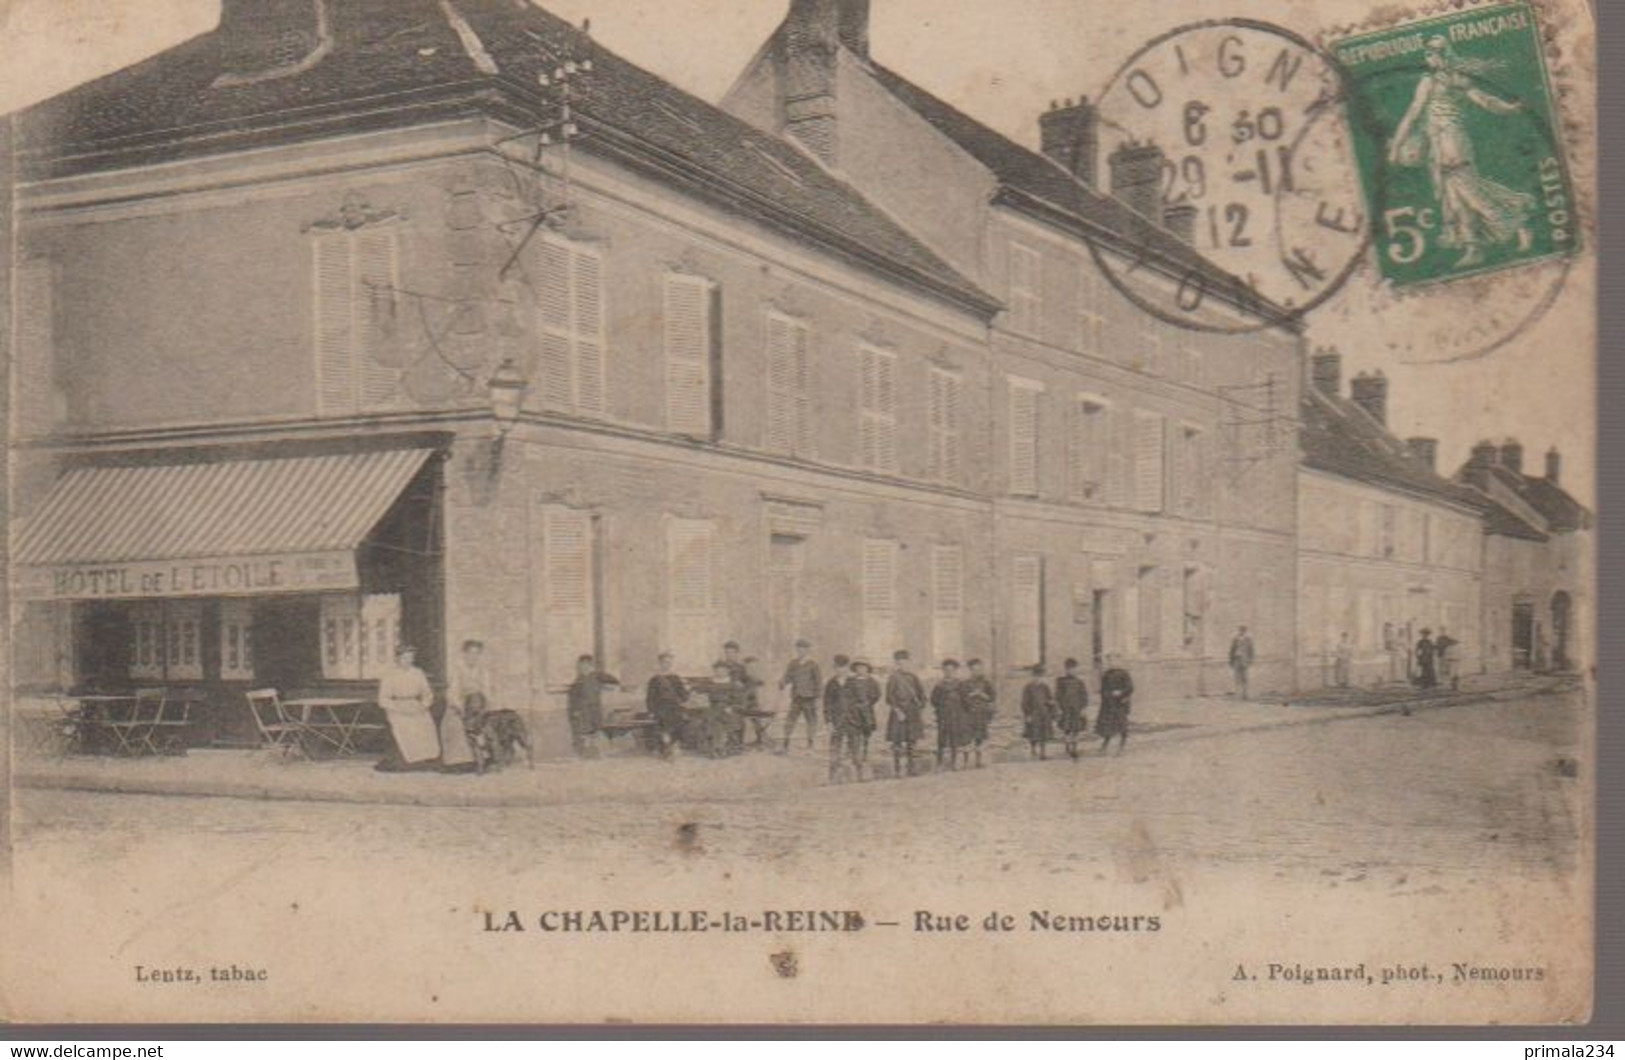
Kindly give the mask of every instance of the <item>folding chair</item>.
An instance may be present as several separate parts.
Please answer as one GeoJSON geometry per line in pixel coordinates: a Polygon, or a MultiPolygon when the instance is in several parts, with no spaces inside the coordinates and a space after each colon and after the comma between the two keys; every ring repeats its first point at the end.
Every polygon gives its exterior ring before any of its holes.
{"type": "Polygon", "coordinates": [[[290,753],[305,754],[302,742],[303,728],[298,723],[287,720],[283,712],[277,690],[272,688],[246,692],[251,715],[262,739],[264,749],[277,751],[285,757],[290,753]]]}
{"type": "Polygon", "coordinates": [[[134,756],[146,754],[156,754],[158,750],[153,741],[153,736],[163,713],[166,694],[162,688],[136,689],[129,717],[123,718],[109,716],[102,724],[102,728],[113,735],[115,742],[114,754],[134,756]]]}
{"type": "Polygon", "coordinates": [[[148,740],[156,754],[184,754],[186,750],[186,732],[190,724],[190,713],[197,693],[192,690],[182,690],[172,697],[165,697],[160,705],[157,718],[148,740]]]}

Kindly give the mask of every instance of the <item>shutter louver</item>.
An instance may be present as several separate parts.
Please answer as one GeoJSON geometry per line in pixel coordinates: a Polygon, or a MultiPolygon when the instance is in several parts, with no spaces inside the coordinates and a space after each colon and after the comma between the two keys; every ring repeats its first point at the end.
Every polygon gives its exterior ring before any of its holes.
{"type": "Polygon", "coordinates": [[[396,359],[389,355],[386,344],[396,341],[395,316],[397,309],[397,238],[393,231],[368,228],[355,234],[354,243],[356,285],[353,297],[355,320],[355,359],[359,390],[359,408],[371,409],[387,406],[397,395],[399,375],[389,364],[396,359]]]}
{"type": "Polygon", "coordinates": [[[1010,666],[1027,667],[1042,662],[1042,602],[1043,561],[1040,556],[1022,555],[1011,558],[1010,666]]]}
{"type": "Polygon", "coordinates": [[[574,339],[576,344],[576,382],[575,407],[579,411],[591,414],[602,414],[605,410],[605,366],[602,273],[602,264],[597,254],[573,248],[571,252],[574,339]]]}
{"type": "Polygon", "coordinates": [[[549,240],[537,240],[535,256],[537,275],[535,281],[541,343],[539,373],[540,394],[548,408],[569,411],[574,405],[575,386],[572,347],[572,310],[570,292],[570,254],[567,248],[549,240]]]}
{"type": "Polygon", "coordinates": [[[795,446],[795,414],[794,407],[796,374],[791,323],[777,316],[769,316],[767,322],[767,350],[768,402],[766,432],[767,448],[778,452],[791,453],[795,446]]]}
{"type": "Polygon", "coordinates": [[[957,375],[933,368],[930,375],[928,420],[930,445],[928,474],[931,478],[948,483],[957,482],[959,477],[959,423],[960,381],[957,375]]]}
{"type": "Polygon", "coordinates": [[[573,679],[576,658],[582,654],[595,653],[594,570],[593,521],[590,513],[549,506],[544,517],[544,548],[547,655],[547,680],[554,685],[566,685],[573,679]]]}
{"type": "Polygon", "coordinates": [[[1012,382],[1010,389],[1010,421],[1009,430],[1010,452],[1010,492],[1023,495],[1034,495],[1038,492],[1037,469],[1038,389],[1012,382]]]}
{"type": "Polygon", "coordinates": [[[1135,419],[1134,451],[1135,455],[1135,507],[1147,511],[1161,511],[1164,505],[1165,469],[1164,417],[1154,413],[1136,412],[1135,419]]]}
{"type": "Polygon", "coordinates": [[[812,395],[812,374],[810,340],[810,329],[802,322],[793,327],[794,405],[795,427],[794,432],[795,448],[798,455],[811,456],[815,454],[815,442],[813,434],[812,395]]]}
{"type": "Polygon", "coordinates": [[[668,429],[681,434],[708,437],[712,434],[710,385],[711,327],[710,315],[711,292],[709,283],[696,277],[667,276],[664,287],[664,312],[666,367],[666,416],[668,429]]]}
{"type": "Polygon", "coordinates": [[[356,378],[352,338],[354,306],[349,235],[343,232],[319,233],[313,239],[315,298],[317,395],[318,414],[331,415],[356,411],[356,378]]]}
{"type": "Polygon", "coordinates": [[[935,657],[939,660],[949,657],[957,657],[963,653],[963,554],[958,546],[937,546],[933,551],[932,582],[933,606],[933,645],[935,657]]]}
{"type": "Polygon", "coordinates": [[[897,594],[896,587],[898,546],[896,541],[883,539],[865,539],[863,543],[861,579],[862,643],[872,662],[888,657],[897,645],[897,594]]]}
{"type": "Polygon", "coordinates": [[[863,465],[876,470],[895,471],[897,467],[895,358],[885,351],[863,348],[861,371],[860,429],[863,465]]]}

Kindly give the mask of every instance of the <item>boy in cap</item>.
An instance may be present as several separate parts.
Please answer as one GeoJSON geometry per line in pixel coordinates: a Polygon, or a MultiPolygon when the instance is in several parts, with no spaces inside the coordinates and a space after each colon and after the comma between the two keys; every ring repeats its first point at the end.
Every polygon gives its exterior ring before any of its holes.
{"type": "Polygon", "coordinates": [[[934,710],[937,732],[937,762],[940,769],[945,756],[949,770],[957,770],[961,756],[968,762],[967,744],[971,727],[957,660],[950,658],[941,663],[942,678],[932,690],[930,698],[934,710]]]}
{"type": "Polygon", "coordinates": [[[970,739],[973,745],[976,768],[983,767],[983,748],[989,737],[990,723],[995,713],[996,691],[994,685],[982,670],[982,660],[973,657],[965,663],[968,671],[963,687],[966,710],[970,725],[970,739]]]}
{"type": "Polygon", "coordinates": [[[783,751],[788,752],[798,718],[804,716],[806,721],[808,749],[814,748],[817,725],[817,708],[823,683],[819,665],[809,654],[811,645],[805,638],[795,641],[795,656],[788,664],[779,686],[781,690],[789,689],[790,707],[785,729],[783,751]]]}
{"type": "Polygon", "coordinates": [[[1058,711],[1060,729],[1068,756],[1077,760],[1079,736],[1087,730],[1086,710],[1089,700],[1087,685],[1077,673],[1079,665],[1077,659],[1069,658],[1064,663],[1064,672],[1056,681],[1055,695],[1058,711]]]}
{"type": "Polygon", "coordinates": [[[857,747],[857,759],[860,765],[866,762],[869,738],[876,726],[875,704],[881,699],[881,685],[872,675],[872,667],[867,660],[860,658],[852,662],[853,672],[844,685],[844,698],[855,715],[855,723],[859,736],[857,747]]]}
{"type": "Polygon", "coordinates": [[[926,698],[923,686],[918,677],[909,668],[910,655],[905,649],[894,652],[894,668],[888,679],[885,698],[890,709],[886,731],[887,742],[891,745],[894,762],[894,777],[904,776],[905,764],[908,776],[914,773],[914,747],[924,733],[922,716],[926,698]]]}
{"type": "Polygon", "coordinates": [[[1042,663],[1031,666],[1032,678],[1023,691],[1022,708],[1024,723],[1024,736],[1029,741],[1031,755],[1040,759],[1047,759],[1047,743],[1054,738],[1055,702],[1049,684],[1044,680],[1045,668],[1042,663]]]}
{"type": "Polygon", "coordinates": [[[669,759],[680,740],[690,691],[683,678],[673,671],[674,655],[669,651],[662,651],[658,657],[659,672],[650,678],[646,688],[646,710],[656,721],[660,755],[669,759]]]}
{"type": "Polygon", "coordinates": [[[571,731],[573,748],[580,757],[599,758],[599,749],[596,737],[602,727],[602,694],[605,687],[620,687],[619,679],[598,669],[594,655],[582,654],[577,659],[577,677],[567,690],[567,715],[571,731]]]}

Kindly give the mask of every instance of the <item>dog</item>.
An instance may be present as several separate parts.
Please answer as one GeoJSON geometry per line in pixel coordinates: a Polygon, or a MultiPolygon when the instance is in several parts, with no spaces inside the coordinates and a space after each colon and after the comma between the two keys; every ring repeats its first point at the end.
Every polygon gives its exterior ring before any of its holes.
{"type": "Polygon", "coordinates": [[[513,709],[484,710],[467,719],[466,728],[473,749],[478,771],[482,773],[490,766],[507,766],[515,761],[519,749],[523,749],[527,768],[534,769],[533,743],[524,720],[513,709]]]}

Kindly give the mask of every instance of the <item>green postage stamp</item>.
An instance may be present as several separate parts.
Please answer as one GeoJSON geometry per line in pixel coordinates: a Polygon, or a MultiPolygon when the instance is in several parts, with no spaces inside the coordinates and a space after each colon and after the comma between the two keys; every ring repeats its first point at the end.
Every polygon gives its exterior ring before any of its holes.
{"type": "Polygon", "coordinates": [[[1337,41],[1331,50],[1347,72],[1348,120],[1382,275],[1400,287],[1457,278],[1571,253],[1578,247],[1577,223],[1535,13],[1525,2],[1475,8],[1337,41]]]}

